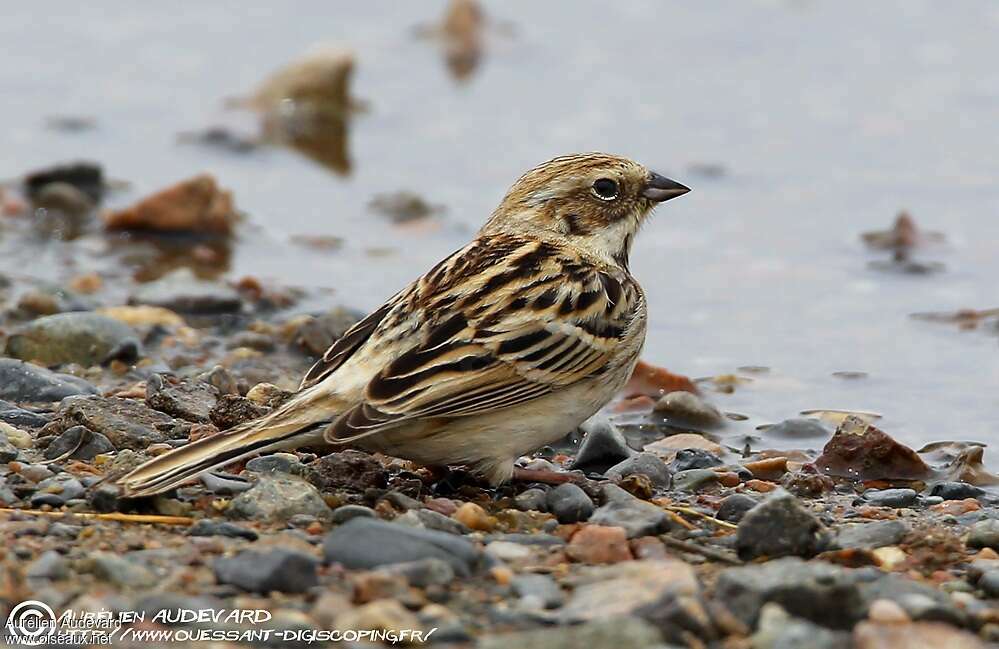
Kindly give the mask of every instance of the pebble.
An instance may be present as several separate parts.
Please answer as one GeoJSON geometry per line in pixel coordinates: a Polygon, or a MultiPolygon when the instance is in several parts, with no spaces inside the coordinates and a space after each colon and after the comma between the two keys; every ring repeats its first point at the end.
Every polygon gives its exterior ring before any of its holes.
{"type": "Polygon", "coordinates": [[[395,599],[382,598],[339,613],[332,623],[331,628],[338,629],[377,630],[391,630],[397,632],[404,630],[421,630],[422,626],[416,616],[395,599]]]}
{"type": "Polygon", "coordinates": [[[300,475],[304,474],[305,469],[298,457],[291,453],[287,453],[279,452],[253,458],[246,463],[245,470],[253,473],[264,474],[280,473],[294,475],[300,475]]]}
{"type": "Polygon", "coordinates": [[[650,503],[639,500],[616,485],[610,484],[603,486],[601,492],[604,502],[589,519],[590,523],[612,527],[619,527],[625,529],[628,539],[656,534],[666,531],[670,525],[670,519],[666,512],[650,503]]]}
{"type": "Polygon", "coordinates": [[[722,465],[723,461],[715,454],[702,449],[692,448],[688,449],[682,449],[678,451],[673,461],[670,465],[670,469],[674,472],[686,471],[696,469],[704,469],[722,465]]]}
{"type": "Polygon", "coordinates": [[[845,525],[838,528],[836,536],[832,542],[833,546],[842,549],[866,549],[871,550],[882,547],[896,545],[902,541],[909,531],[909,527],[905,522],[897,520],[887,520],[853,525],[845,525]]]}
{"type": "Polygon", "coordinates": [[[999,598],[999,569],[993,569],[983,572],[977,582],[977,586],[983,590],[988,597],[993,598],[999,598]]]}
{"type": "Polygon", "coordinates": [[[884,432],[856,416],[851,415],[845,418],[824,448],[822,454],[815,462],[815,466],[824,474],[859,480],[925,479],[931,475],[930,469],[915,451],[898,442],[884,432]]]}
{"type": "Polygon", "coordinates": [[[175,184],[144,198],[128,208],[108,212],[104,214],[105,227],[110,230],[132,230],[171,233],[231,235],[239,216],[234,206],[231,192],[221,189],[211,175],[201,174],[175,184]]]}
{"type": "Polygon", "coordinates": [[[379,569],[391,574],[403,575],[410,585],[419,588],[426,588],[430,586],[445,586],[454,581],[456,575],[454,570],[449,562],[438,558],[427,558],[414,561],[389,565],[379,569]]]}
{"type": "Polygon", "coordinates": [[[614,619],[598,620],[570,627],[555,627],[485,636],[478,642],[477,649],[508,649],[512,647],[519,649],[577,649],[581,647],[588,649],[648,649],[654,647],[664,647],[661,634],[655,627],[640,619],[633,617],[624,617],[614,619]]]}
{"type": "Polygon", "coordinates": [[[737,523],[743,518],[746,513],[758,504],[757,500],[747,495],[736,493],[725,497],[720,503],[716,515],[717,519],[733,523],[737,523]]]}
{"type": "Polygon", "coordinates": [[[152,374],[146,380],[146,402],[153,409],[187,421],[205,423],[210,422],[210,414],[215,406],[219,396],[217,389],[210,384],[198,381],[169,379],[159,374],[152,374]]]}
{"type": "MultiPolygon", "coordinates": [[[[97,389],[87,381],[67,374],[61,374],[20,360],[8,358],[0,358],[0,399],[18,402],[57,402],[69,396],[84,394],[97,394],[97,389]]],[[[34,422],[22,423],[2,416],[5,421],[15,425],[38,425],[34,422]]],[[[11,404],[4,404],[3,410],[14,409],[11,404]]]]}
{"type": "Polygon", "coordinates": [[[853,649],[984,649],[985,645],[975,636],[968,632],[937,622],[917,622],[906,624],[880,624],[872,622],[864,622],[856,626],[853,635],[853,649]]]}
{"type": "Polygon", "coordinates": [[[6,346],[7,356],[27,361],[35,361],[48,365],[75,363],[87,367],[106,363],[115,359],[133,361],[141,355],[141,345],[135,331],[117,320],[98,314],[86,312],[74,312],[43,316],[21,327],[8,338],[6,346]]]}
{"type": "Polygon", "coordinates": [[[182,268],[158,279],[140,286],[129,298],[129,304],[156,306],[184,314],[207,315],[238,312],[242,309],[243,299],[236,290],[222,283],[197,278],[190,269],[182,268]]]}
{"type": "Polygon", "coordinates": [[[613,466],[604,473],[609,480],[620,481],[632,475],[642,475],[648,478],[654,488],[667,489],[671,486],[671,473],[668,466],[654,453],[643,452],[632,456],[613,466]]]}
{"type": "Polygon", "coordinates": [[[316,488],[307,482],[299,478],[282,474],[260,475],[257,485],[235,497],[225,511],[229,517],[266,522],[284,522],[296,514],[309,514],[321,521],[329,521],[332,517],[332,512],[316,488]]]}
{"type": "Polygon", "coordinates": [[[809,621],[789,615],[785,609],[776,603],[767,603],[761,610],[758,628],[752,639],[753,648],[792,649],[802,648],[813,649],[847,649],[851,646],[849,634],[844,631],[831,631],[809,621]]]}
{"type": "Polygon", "coordinates": [[[787,557],[764,563],[726,569],[719,574],[715,588],[715,595],[733,615],[751,628],[755,626],[762,609],[768,602],[778,603],[794,616],[806,619],[828,628],[848,629],[866,616],[867,606],[858,586],[858,575],[847,569],[820,561],[807,561],[794,557],[787,557]]]}
{"type": "Polygon", "coordinates": [[[680,471],[673,474],[673,489],[680,491],[684,491],[693,492],[708,484],[713,484],[719,481],[719,473],[710,469],[690,469],[692,470],[680,471]]]}
{"type": "Polygon", "coordinates": [[[323,550],[326,563],[339,563],[350,569],[366,569],[429,558],[437,558],[447,561],[458,575],[467,576],[479,567],[482,555],[476,546],[462,537],[444,532],[414,528],[385,522],[377,519],[361,517],[351,519],[328,534],[323,541],[323,550]]]}
{"type": "Polygon", "coordinates": [[[778,437],[796,439],[806,439],[813,438],[824,439],[830,436],[831,430],[827,429],[819,420],[808,418],[792,418],[780,422],[765,429],[764,433],[769,437],[778,437]]]}
{"type": "Polygon", "coordinates": [[[347,330],[359,321],[365,315],[342,307],[338,307],[317,317],[306,320],[293,335],[295,343],[311,355],[316,356],[322,355],[334,342],[345,334],[347,330]]]}
{"type": "Polygon", "coordinates": [[[497,523],[496,519],[488,514],[481,506],[471,502],[467,502],[458,507],[452,518],[471,530],[486,531],[491,531],[496,527],[497,523]]]}
{"type": "Polygon", "coordinates": [[[150,588],[160,581],[154,573],[137,561],[110,553],[100,552],[94,554],[89,558],[93,563],[93,573],[99,578],[123,587],[138,588],[150,588]]]}
{"type": "Polygon", "coordinates": [[[514,592],[520,599],[521,606],[525,608],[538,609],[554,609],[560,607],[565,602],[565,597],[557,583],[548,575],[527,573],[515,576],[511,581],[511,585],[514,592]]]}
{"type": "Polygon", "coordinates": [[[654,407],[654,411],[666,416],[668,419],[690,424],[708,427],[718,427],[724,425],[726,419],[717,409],[693,393],[685,391],[677,391],[668,393],[659,399],[654,407]]]}
{"type": "Polygon", "coordinates": [[[761,557],[773,558],[792,555],[808,557],[813,556],[823,549],[824,539],[822,526],[815,516],[804,508],[798,499],[785,491],[775,491],[758,505],[746,513],[739,523],[736,538],[736,549],[740,557],[746,560],[761,557]]]}
{"type": "Polygon", "coordinates": [[[633,559],[627,539],[627,534],[624,528],[599,525],[588,525],[578,530],[571,538],[566,548],[566,554],[572,559],[578,562],[592,564],[612,564],[633,559]]]}
{"type": "Polygon", "coordinates": [[[24,183],[27,196],[33,200],[45,187],[54,183],[65,183],[86,194],[92,202],[96,203],[100,202],[105,190],[102,167],[98,164],[93,162],[77,162],[68,164],[55,166],[31,172],[25,176],[24,183]]]}
{"type": "Polygon", "coordinates": [[[49,416],[20,408],[6,401],[0,401],[0,430],[6,433],[9,440],[17,446],[17,441],[12,439],[11,430],[15,431],[14,436],[19,434],[28,438],[27,447],[31,447],[30,434],[18,428],[41,428],[49,422],[49,416]]]}
{"type": "Polygon", "coordinates": [[[872,602],[869,607],[868,618],[872,621],[882,623],[905,623],[910,621],[908,614],[898,604],[891,600],[885,599],[877,599],[872,602]]]}
{"type": "Polygon", "coordinates": [[[210,519],[203,519],[198,521],[188,528],[188,536],[199,536],[203,537],[220,536],[234,538],[242,538],[250,541],[254,541],[258,539],[258,534],[254,531],[246,527],[229,522],[210,519]]]}
{"type": "Polygon", "coordinates": [[[164,414],[150,409],[141,401],[114,397],[108,398],[93,396],[74,396],[63,400],[56,415],[56,419],[44,428],[43,432],[59,435],[72,426],[81,425],[93,432],[102,434],[118,449],[142,450],[152,444],[166,441],[182,430],[180,422],[164,414]]]}
{"type": "Polygon", "coordinates": [[[376,517],[374,510],[368,507],[361,505],[350,505],[343,505],[333,510],[331,521],[336,524],[341,524],[346,522],[351,519],[361,517],[372,518],[376,517]]]}
{"type": "Polygon", "coordinates": [[[931,491],[931,496],[937,496],[945,500],[962,500],[968,498],[977,498],[985,494],[985,491],[979,487],[963,482],[942,482],[934,485],[931,491]]]}
{"type": "Polygon", "coordinates": [[[97,455],[114,452],[116,449],[107,437],[100,433],[95,433],[83,426],[73,426],[54,439],[46,448],[43,455],[46,459],[51,460],[64,455],[70,458],[88,461],[94,459],[97,455]]]}
{"type": "Polygon", "coordinates": [[[569,624],[589,620],[634,615],[654,617],[656,609],[661,607],[669,598],[695,596],[700,592],[699,583],[692,567],[683,561],[668,559],[624,562],[614,565],[590,566],[576,579],[571,598],[559,612],[558,621],[569,624]]]}
{"type": "Polygon", "coordinates": [[[413,509],[396,518],[393,522],[399,524],[403,524],[413,527],[439,531],[459,535],[470,533],[471,529],[458,520],[428,509],[413,509]]]}
{"type": "Polygon", "coordinates": [[[515,498],[515,503],[518,509],[522,511],[547,511],[547,492],[538,488],[531,488],[519,494],[515,498]]]}
{"type": "Polygon", "coordinates": [[[0,430],[0,464],[8,463],[15,460],[18,456],[20,452],[19,449],[9,442],[7,436],[3,430],[0,430]]]}
{"type": "Polygon", "coordinates": [[[220,430],[226,430],[235,426],[260,417],[268,413],[268,409],[257,404],[245,397],[232,394],[223,394],[218,399],[208,415],[211,422],[220,430]]]}
{"type": "Polygon", "coordinates": [[[27,567],[24,575],[30,579],[42,579],[57,580],[69,578],[71,573],[68,561],[60,554],[52,549],[43,553],[27,567]]]}
{"type": "Polygon", "coordinates": [[[4,438],[14,447],[20,450],[28,449],[33,447],[34,441],[31,435],[27,432],[5,422],[0,421],[0,437],[4,438]]]}
{"type": "Polygon", "coordinates": [[[488,543],[485,548],[486,554],[502,561],[511,562],[526,559],[532,557],[532,552],[529,546],[506,541],[499,540],[488,543]]]}
{"type": "Polygon", "coordinates": [[[999,550],[999,520],[993,519],[987,519],[975,523],[971,528],[966,542],[969,547],[976,548],[990,548],[994,550],[999,550]]]}
{"type": "Polygon", "coordinates": [[[318,561],[313,557],[298,551],[281,548],[274,548],[266,551],[245,551],[231,557],[217,559],[213,565],[217,581],[223,584],[231,584],[252,592],[265,593],[276,591],[291,593],[300,593],[305,592],[318,584],[318,561]]]}
{"type": "Polygon", "coordinates": [[[571,483],[565,483],[553,489],[548,492],[546,502],[548,511],[555,515],[559,523],[566,524],[581,522],[590,518],[594,511],[594,506],[592,501],[580,487],[571,483]]]}
{"type": "Polygon", "coordinates": [[[606,415],[599,414],[592,417],[580,425],[580,431],[585,435],[570,468],[588,471],[603,472],[631,456],[634,452],[628,446],[623,434],[610,420],[606,415]]]}
{"type": "Polygon", "coordinates": [[[645,445],[644,450],[670,460],[676,456],[677,451],[685,449],[702,449],[719,456],[725,451],[720,445],[704,436],[696,433],[678,433],[645,445]]]}
{"type": "Polygon", "coordinates": [[[917,503],[918,496],[915,490],[904,488],[897,489],[869,490],[864,492],[863,497],[868,503],[874,506],[884,507],[901,508],[911,507],[917,503]]]}

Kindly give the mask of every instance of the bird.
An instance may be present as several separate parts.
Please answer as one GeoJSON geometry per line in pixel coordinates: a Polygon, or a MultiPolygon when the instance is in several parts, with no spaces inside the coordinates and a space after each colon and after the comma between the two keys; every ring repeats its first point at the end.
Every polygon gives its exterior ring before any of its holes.
{"type": "Polygon", "coordinates": [[[349,329],[306,373],[296,394],[269,414],[154,457],[118,480],[125,497],[148,496],[175,488],[204,473],[257,454],[311,446],[351,447],[405,459],[426,466],[463,466],[495,487],[511,480],[517,459],[565,436],[610,401],[629,379],[643,346],[647,327],[647,303],[642,289],[628,268],[634,237],[657,205],[691,190],[625,157],[604,153],[585,153],[557,157],[527,171],[515,182],[472,241],[431,268],[349,329]]]}

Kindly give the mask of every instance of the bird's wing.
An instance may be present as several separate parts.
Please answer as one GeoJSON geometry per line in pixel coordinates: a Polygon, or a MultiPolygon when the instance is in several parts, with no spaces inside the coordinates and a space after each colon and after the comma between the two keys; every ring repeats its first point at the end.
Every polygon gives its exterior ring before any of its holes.
{"type": "Polygon", "coordinates": [[[379,338],[409,331],[409,343],[368,382],[362,400],[335,420],[325,434],[329,442],[343,442],[377,433],[414,419],[464,416],[484,413],[523,403],[604,372],[643,298],[636,284],[627,275],[601,270],[544,242],[499,235],[477,240],[425,275],[370,335],[369,344],[376,345],[379,338]]]}

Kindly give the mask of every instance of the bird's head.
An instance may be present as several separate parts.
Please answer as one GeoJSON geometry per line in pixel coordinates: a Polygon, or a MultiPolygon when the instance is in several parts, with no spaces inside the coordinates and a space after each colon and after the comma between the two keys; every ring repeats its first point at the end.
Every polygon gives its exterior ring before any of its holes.
{"type": "Polygon", "coordinates": [[[483,229],[483,233],[502,232],[564,238],[567,243],[626,268],[633,237],[647,216],[657,204],[689,192],[689,188],[662,176],[629,159],[604,153],[587,153],[559,157],[542,164],[524,174],[510,189],[483,229]]]}

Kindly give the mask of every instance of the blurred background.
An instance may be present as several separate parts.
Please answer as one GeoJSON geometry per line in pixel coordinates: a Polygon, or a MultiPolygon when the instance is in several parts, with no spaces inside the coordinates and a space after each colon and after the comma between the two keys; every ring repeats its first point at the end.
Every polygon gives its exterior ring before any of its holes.
{"type": "Polygon", "coordinates": [[[0,25],[1,177],[14,181],[35,170],[80,159],[97,162],[111,185],[101,208],[118,209],[200,172],[211,174],[245,216],[232,237],[190,257],[184,241],[153,247],[90,223],[40,234],[13,215],[0,226],[0,271],[19,287],[64,282],[87,271],[102,275],[108,301],[185,264],[212,282],[247,278],[305,290],[296,310],[324,309],[336,304],[369,310],[471,237],[521,172],[555,155],[596,149],[626,155],[693,188],[692,193],[659,209],[636,244],[631,267],[647,291],[652,319],[644,360],[696,377],[736,374],[752,381],[710,396],[720,408],[749,417],[732,438],[811,409],[857,409],[882,415],[878,425],[912,446],[943,438],[999,443],[999,370],[996,319],[969,314],[954,321],[924,321],[911,314],[999,307],[999,188],[995,150],[999,135],[999,6],[983,2],[946,10],[928,1],[846,3],[798,1],[662,2],[481,2],[481,12],[446,2],[287,3],[103,3],[101,8],[73,3],[8,5],[0,25]],[[281,95],[303,59],[329,65],[338,90],[316,126],[301,126],[301,105],[281,95]],[[919,229],[890,230],[904,209],[919,229]],[[883,229],[887,238],[861,237],[883,229]]]}

